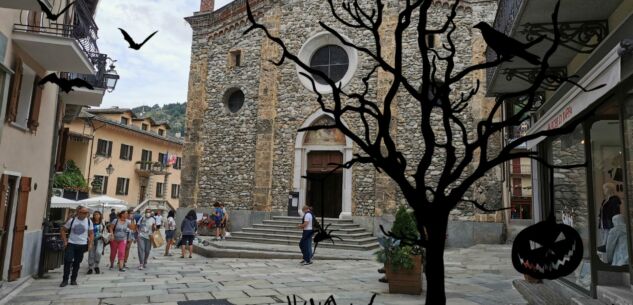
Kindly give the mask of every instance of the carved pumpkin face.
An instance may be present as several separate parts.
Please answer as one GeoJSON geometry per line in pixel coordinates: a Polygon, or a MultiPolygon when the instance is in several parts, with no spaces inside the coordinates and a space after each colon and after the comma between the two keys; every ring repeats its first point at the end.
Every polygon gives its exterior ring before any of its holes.
{"type": "Polygon", "coordinates": [[[576,230],[569,226],[564,224],[558,224],[551,220],[545,220],[529,227],[521,231],[514,240],[512,250],[512,260],[514,268],[519,272],[533,277],[539,279],[555,279],[566,276],[574,271],[579,265],[582,260],[583,250],[583,244],[579,234],[576,230]]]}

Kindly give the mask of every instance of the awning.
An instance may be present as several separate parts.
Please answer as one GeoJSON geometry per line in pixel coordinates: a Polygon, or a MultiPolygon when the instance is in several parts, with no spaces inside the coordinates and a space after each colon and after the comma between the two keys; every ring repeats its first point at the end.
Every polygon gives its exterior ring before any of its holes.
{"type": "MultiPolygon", "coordinates": [[[[582,86],[586,88],[593,88],[604,84],[605,86],[599,89],[589,92],[585,92],[575,86],[564,94],[548,112],[542,117],[528,130],[527,134],[533,134],[542,131],[562,127],[598,100],[605,94],[618,85],[621,79],[621,61],[618,53],[619,45],[613,49],[597,64],[577,82],[582,86]]],[[[546,138],[544,136],[527,142],[528,149],[532,148],[546,138]]]]}
{"type": "Polygon", "coordinates": [[[53,196],[52,198],[51,196],[51,208],[64,208],[75,209],[81,204],[77,201],[57,196],[53,196]]]}

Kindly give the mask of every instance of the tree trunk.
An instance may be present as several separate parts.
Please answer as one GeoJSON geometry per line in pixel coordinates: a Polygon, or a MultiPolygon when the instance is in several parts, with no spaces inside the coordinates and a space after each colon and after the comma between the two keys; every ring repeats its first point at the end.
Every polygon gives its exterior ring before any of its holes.
{"type": "Polygon", "coordinates": [[[446,305],[445,286],[444,280],[445,278],[444,261],[443,257],[445,244],[448,219],[448,214],[444,215],[439,215],[435,214],[426,225],[428,241],[425,258],[425,272],[427,285],[426,296],[426,305],[446,305]]]}

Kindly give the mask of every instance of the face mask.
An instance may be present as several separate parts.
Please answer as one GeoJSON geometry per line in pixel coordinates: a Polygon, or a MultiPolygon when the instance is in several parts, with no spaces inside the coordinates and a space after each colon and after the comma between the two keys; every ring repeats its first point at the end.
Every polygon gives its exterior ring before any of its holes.
{"type": "Polygon", "coordinates": [[[151,218],[151,213],[145,213],[145,217],[149,218],[150,216],[151,218]]]}

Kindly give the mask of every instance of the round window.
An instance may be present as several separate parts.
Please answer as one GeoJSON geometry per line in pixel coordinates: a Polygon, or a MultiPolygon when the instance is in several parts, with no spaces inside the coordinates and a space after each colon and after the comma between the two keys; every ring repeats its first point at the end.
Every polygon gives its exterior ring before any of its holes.
{"type": "Polygon", "coordinates": [[[230,112],[235,113],[241,109],[244,103],[244,99],[245,99],[243,92],[241,90],[237,90],[235,91],[229,95],[227,102],[227,106],[230,112]]]}
{"type": "MultiPolygon", "coordinates": [[[[335,45],[326,45],[316,50],[312,56],[310,62],[311,68],[318,70],[326,74],[332,81],[337,82],[343,78],[348,70],[349,64],[349,58],[346,51],[341,46],[335,45]]],[[[328,84],[324,79],[317,75],[313,74],[313,76],[316,82],[322,84],[328,84]]]]}

